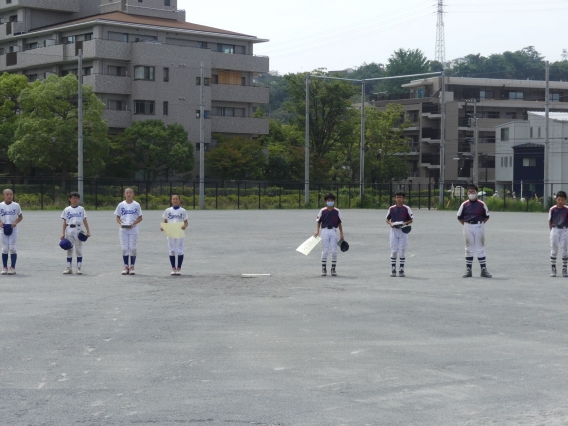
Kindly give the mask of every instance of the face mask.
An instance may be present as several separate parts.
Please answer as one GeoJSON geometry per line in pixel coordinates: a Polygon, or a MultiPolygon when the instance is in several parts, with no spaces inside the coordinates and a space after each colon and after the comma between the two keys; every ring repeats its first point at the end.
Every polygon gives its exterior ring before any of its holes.
{"type": "Polygon", "coordinates": [[[328,201],[327,204],[327,206],[332,207],[334,206],[334,202],[332,201],[328,201]]]}
{"type": "Polygon", "coordinates": [[[468,197],[470,201],[475,201],[477,198],[477,194],[468,194],[468,197]]]}

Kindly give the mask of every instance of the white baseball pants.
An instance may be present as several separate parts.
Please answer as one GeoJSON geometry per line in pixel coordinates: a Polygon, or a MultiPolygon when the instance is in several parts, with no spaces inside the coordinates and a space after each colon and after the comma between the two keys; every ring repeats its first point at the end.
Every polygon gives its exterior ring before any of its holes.
{"type": "Polygon", "coordinates": [[[556,263],[556,259],[560,248],[561,250],[563,260],[564,259],[568,258],[568,229],[564,229],[552,228],[550,233],[551,253],[551,262],[554,266],[556,263]]]}
{"type": "Polygon", "coordinates": [[[122,248],[123,256],[137,256],[137,243],[139,236],[139,231],[137,225],[133,228],[119,228],[119,235],[122,248]]]}
{"type": "Polygon", "coordinates": [[[79,226],[72,228],[68,226],[66,228],[65,236],[73,245],[72,249],[67,250],[67,257],[69,258],[73,257],[73,249],[75,249],[76,257],[82,257],[83,253],[82,252],[82,246],[83,242],[78,239],[78,235],[81,229],[79,226]]]}
{"type": "Polygon", "coordinates": [[[169,255],[171,256],[180,255],[184,255],[184,252],[185,238],[173,238],[167,237],[169,250],[169,255]]]}
{"type": "Polygon", "coordinates": [[[408,245],[409,238],[407,233],[406,235],[400,228],[391,228],[390,238],[391,260],[392,258],[396,259],[398,253],[400,259],[404,259],[408,245]]]}
{"type": "Polygon", "coordinates": [[[320,235],[322,239],[322,253],[321,257],[322,261],[327,261],[328,254],[331,249],[331,253],[332,261],[337,261],[337,253],[338,245],[337,247],[338,239],[338,235],[335,228],[330,229],[324,228],[320,230],[320,235]]]}
{"type": "Polygon", "coordinates": [[[474,257],[474,252],[477,252],[477,259],[483,259],[486,257],[485,246],[485,232],[484,223],[478,224],[470,224],[466,222],[463,227],[463,232],[465,244],[465,257],[474,257]]]}
{"type": "Polygon", "coordinates": [[[12,233],[9,237],[5,235],[2,228],[2,254],[17,254],[17,245],[18,227],[15,228],[12,228],[12,233]]]}

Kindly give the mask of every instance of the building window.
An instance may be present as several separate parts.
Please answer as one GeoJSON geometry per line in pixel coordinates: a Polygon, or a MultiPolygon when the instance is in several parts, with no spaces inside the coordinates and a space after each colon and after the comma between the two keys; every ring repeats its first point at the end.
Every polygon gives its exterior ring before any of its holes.
{"type": "Polygon", "coordinates": [[[509,128],[502,128],[501,131],[501,140],[504,141],[509,141],[509,128]]]}
{"type": "MultiPolygon", "coordinates": [[[[209,110],[204,110],[204,118],[207,119],[209,118],[210,112],[209,110]]],[[[201,113],[200,115],[200,110],[196,110],[196,118],[198,118],[199,120],[201,113]]]]}
{"type": "Polygon", "coordinates": [[[92,75],[93,73],[93,67],[86,67],[84,68],[83,69],[83,75],[85,76],[92,75]]]}
{"type": "Polygon", "coordinates": [[[169,0],[164,0],[164,5],[167,6],[171,6],[171,1],[169,0]]]}
{"type": "Polygon", "coordinates": [[[536,165],[536,158],[523,158],[523,166],[526,167],[535,167],[536,165]]]}
{"type": "Polygon", "coordinates": [[[203,49],[207,49],[208,47],[208,43],[206,42],[197,42],[197,47],[203,49]]]}
{"type": "Polygon", "coordinates": [[[70,44],[74,42],[75,41],[75,37],[73,36],[66,36],[62,38],[62,43],[65,44],[70,44]]]}
{"type": "Polygon", "coordinates": [[[556,93],[550,93],[549,96],[549,101],[556,102],[560,102],[560,94],[556,93]]]}
{"type": "Polygon", "coordinates": [[[501,157],[501,167],[504,167],[504,157],[501,157]]]}
{"type": "Polygon", "coordinates": [[[155,67],[147,66],[137,66],[135,67],[134,68],[134,79],[137,80],[143,80],[154,81],[155,79],[155,67]]]}
{"type": "Polygon", "coordinates": [[[168,101],[164,101],[163,104],[163,115],[167,116],[169,112],[169,106],[168,101]]]}
{"type": "Polygon", "coordinates": [[[524,96],[524,93],[522,92],[511,91],[510,93],[509,91],[509,100],[523,100],[524,96]]]}
{"type": "Polygon", "coordinates": [[[134,103],[134,114],[145,115],[155,115],[155,101],[141,100],[135,100],[134,103]]]}
{"type": "Polygon", "coordinates": [[[61,76],[65,76],[71,74],[75,75],[76,77],[78,74],[78,70],[76,69],[69,69],[67,70],[62,70],[61,72],[61,76]]]}
{"type": "Polygon", "coordinates": [[[164,68],[163,71],[163,81],[165,82],[169,82],[169,68],[164,68]]]}
{"type": "Polygon", "coordinates": [[[542,138],[541,137],[541,129],[542,128],[538,127],[538,133],[537,131],[538,135],[538,139],[542,138]]]}
{"type": "Polygon", "coordinates": [[[530,138],[533,138],[533,127],[530,127],[530,138]]]}
{"type": "Polygon", "coordinates": [[[517,116],[516,112],[506,112],[505,114],[505,118],[514,120],[518,117],[517,116]]]}
{"type": "Polygon", "coordinates": [[[32,75],[27,75],[27,78],[29,82],[33,82],[37,80],[38,79],[38,75],[36,74],[30,74],[32,75]]]}
{"type": "Polygon", "coordinates": [[[234,117],[235,115],[235,108],[229,107],[217,107],[216,110],[216,116],[230,117],[234,117]]]}
{"type": "Polygon", "coordinates": [[[492,92],[487,90],[480,90],[480,93],[479,98],[483,100],[486,99],[492,99],[492,92]]]}
{"type": "Polygon", "coordinates": [[[17,15],[13,15],[9,17],[9,22],[15,23],[13,22],[18,22],[18,17],[17,15]]]}
{"type": "Polygon", "coordinates": [[[120,100],[108,100],[107,103],[107,109],[110,110],[126,111],[127,109],[127,105],[126,101],[120,100]]]}
{"type": "Polygon", "coordinates": [[[241,77],[241,86],[246,86],[246,77],[241,77]]]}
{"type": "Polygon", "coordinates": [[[122,77],[127,76],[127,71],[126,67],[116,66],[108,66],[108,75],[114,76],[118,76],[122,77]]]}
{"type": "Polygon", "coordinates": [[[32,43],[30,43],[26,44],[26,50],[33,50],[38,48],[38,43],[36,42],[32,43]]]}
{"type": "MultiPolygon", "coordinates": [[[[206,77],[204,79],[204,86],[209,86],[210,84],[210,78],[206,77]]],[[[200,85],[201,83],[201,79],[200,77],[196,77],[196,85],[200,85]]]]}
{"type": "Polygon", "coordinates": [[[75,36],[75,41],[87,41],[92,40],[93,33],[86,33],[88,34],[84,34],[75,36]]]}
{"type": "Polygon", "coordinates": [[[218,51],[224,53],[230,54],[234,54],[235,52],[235,47],[234,45],[218,44],[218,51]]]}

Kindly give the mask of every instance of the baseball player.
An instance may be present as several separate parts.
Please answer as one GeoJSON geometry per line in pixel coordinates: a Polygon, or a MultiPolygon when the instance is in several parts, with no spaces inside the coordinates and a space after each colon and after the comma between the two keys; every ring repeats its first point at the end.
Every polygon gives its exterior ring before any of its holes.
{"type": "Polygon", "coordinates": [[[477,250],[477,256],[481,269],[481,277],[490,278],[493,276],[488,272],[486,265],[485,240],[485,230],[484,225],[489,219],[489,212],[486,204],[478,199],[478,187],[470,184],[467,188],[468,200],[461,204],[457,214],[457,218],[463,226],[463,233],[465,242],[466,270],[462,277],[465,278],[472,277],[472,266],[474,255],[474,250],[477,250]]]}
{"type": "Polygon", "coordinates": [[[390,236],[391,262],[391,277],[396,277],[396,270],[397,254],[399,258],[399,277],[405,277],[404,269],[406,252],[408,245],[408,234],[403,232],[401,228],[403,226],[410,225],[413,221],[414,216],[410,208],[404,204],[404,200],[405,196],[404,192],[397,192],[395,195],[396,204],[390,207],[386,217],[386,223],[390,225],[391,229],[390,236]]]}
{"type": "Polygon", "coordinates": [[[331,193],[325,194],[326,207],[322,208],[319,212],[316,219],[317,223],[316,230],[313,237],[319,236],[321,226],[322,250],[322,269],[321,276],[327,276],[327,259],[329,251],[331,250],[332,264],[331,275],[336,277],[337,251],[338,238],[336,229],[339,228],[340,233],[339,238],[344,239],[342,224],[342,219],[340,211],[334,207],[336,196],[331,193]]]}
{"type": "MultiPolygon", "coordinates": [[[[172,206],[164,211],[162,218],[164,219],[164,223],[176,223],[183,222],[181,229],[184,230],[188,227],[188,216],[186,210],[180,206],[180,194],[174,193],[171,197],[171,202],[172,206]]],[[[168,242],[170,262],[172,267],[171,275],[181,275],[181,268],[184,258],[184,246],[185,238],[173,238],[167,237],[168,242]],[[177,256],[177,269],[176,266],[176,254],[177,256]]]]}
{"type": "Polygon", "coordinates": [[[140,205],[133,199],[135,195],[133,189],[127,188],[124,192],[125,200],[119,203],[115,211],[116,220],[120,227],[119,231],[119,235],[122,248],[124,267],[121,275],[135,275],[135,264],[137,252],[137,243],[139,236],[139,231],[137,226],[142,220],[142,211],[140,205]]]}
{"type": "MultiPolygon", "coordinates": [[[[87,237],[90,237],[90,232],[88,223],[86,213],[83,207],[79,206],[80,196],[79,192],[71,192],[69,195],[69,200],[71,205],[65,208],[62,213],[61,218],[63,221],[62,233],[60,239],[62,240],[66,237],[73,245],[77,258],[77,267],[76,271],[77,275],[82,275],[82,241],[78,238],[78,234],[85,229],[87,237]]],[[[67,250],[67,266],[63,273],[64,274],[73,274],[72,267],[73,248],[67,250]]]]}
{"type": "Polygon", "coordinates": [[[562,272],[563,277],[568,277],[568,272],[567,268],[568,260],[568,207],[566,204],[567,195],[565,191],[559,191],[556,195],[556,205],[551,208],[549,212],[550,244],[551,242],[551,277],[556,277],[556,261],[559,248],[562,248],[562,261],[563,265],[562,272]]]}
{"type": "Polygon", "coordinates": [[[5,189],[3,192],[3,197],[4,201],[0,204],[0,213],[1,217],[0,221],[0,225],[2,236],[2,256],[3,268],[0,274],[5,275],[16,275],[17,245],[18,230],[17,226],[23,219],[22,211],[20,205],[13,201],[13,191],[9,189],[5,189]],[[8,254],[10,254],[11,262],[11,266],[8,270],[8,254]]]}

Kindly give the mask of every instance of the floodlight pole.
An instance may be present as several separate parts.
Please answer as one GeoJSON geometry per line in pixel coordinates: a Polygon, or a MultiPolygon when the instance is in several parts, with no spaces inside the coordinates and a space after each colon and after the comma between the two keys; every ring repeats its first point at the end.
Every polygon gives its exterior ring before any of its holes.
{"type": "Polygon", "coordinates": [[[201,62],[200,71],[200,163],[199,186],[200,206],[200,210],[205,210],[205,155],[204,126],[204,84],[204,64],[205,63],[201,62]]]}
{"type": "Polygon", "coordinates": [[[83,58],[83,53],[82,49],[79,49],[78,54],[78,189],[81,204],[84,204],[84,198],[83,183],[84,179],[83,142],[83,92],[82,88],[83,82],[83,72],[82,68],[83,58]]]}
{"type": "Polygon", "coordinates": [[[365,96],[366,88],[365,79],[363,79],[362,82],[361,106],[361,116],[360,155],[360,202],[361,208],[363,205],[364,192],[365,170],[365,96]]]}
{"type": "Polygon", "coordinates": [[[445,88],[445,72],[443,69],[441,76],[442,81],[441,90],[441,123],[440,146],[440,164],[439,187],[439,193],[440,205],[445,205],[445,199],[444,201],[445,194],[444,190],[445,184],[445,133],[446,127],[445,123],[446,119],[445,88]]]}
{"type": "Polygon", "coordinates": [[[310,109],[309,105],[310,99],[309,93],[310,81],[310,75],[308,72],[306,75],[306,80],[305,113],[305,204],[308,204],[310,201],[310,150],[309,144],[310,120],[310,109]]]}
{"type": "Polygon", "coordinates": [[[543,205],[545,208],[548,204],[548,200],[551,195],[549,189],[549,166],[550,168],[549,161],[550,150],[549,141],[549,120],[550,102],[549,79],[549,61],[546,61],[546,66],[545,79],[546,83],[545,90],[545,139],[544,162],[544,182],[543,205]]]}

